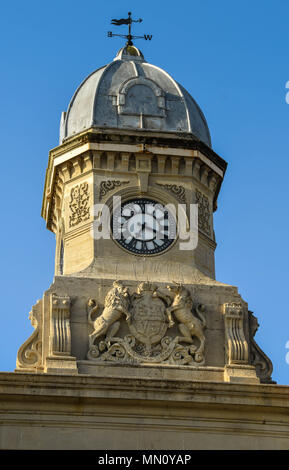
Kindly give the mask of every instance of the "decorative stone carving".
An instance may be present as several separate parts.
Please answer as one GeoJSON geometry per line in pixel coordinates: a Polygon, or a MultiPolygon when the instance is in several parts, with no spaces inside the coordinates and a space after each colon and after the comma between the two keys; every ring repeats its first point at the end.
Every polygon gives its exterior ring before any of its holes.
{"type": "Polygon", "coordinates": [[[245,337],[244,333],[243,324],[244,319],[243,316],[243,307],[241,303],[233,302],[231,303],[226,303],[223,305],[223,309],[225,324],[225,335],[226,343],[225,341],[226,351],[226,363],[230,365],[233,364],[248,364],[248,344],[245,337]]]}
{"type": "Polygon", "coordinates": [[[35,329],[31,336],[25,341],[18,351],[17,356],[16,366],[18,370],[25,369],[32,369],[40,368],[42,360],[42,345],[41,330],[42,312],[41,310],[42,302],[40,299],[32,308],[31,312],[29,314],[29,318],[32,325],[35,329]]]}
{"type": "Polygon", "coordinates": [[[59,296],[55,294],[51,294],[51,304],[50,327],[50,348],[49,346],[51,356],[70,356],[71,352],[71,343],[70,320],[70,297],[66,296],[59,296]]]}
{"type": "Polygon", "coordinates": [[[183,365],[199,365],[204,363],[204,347],[205,339],[202,331],[205,326],[205,321],[200,312],[204,310],[198,306],[196,310],[201,317],[201,321],[193,315],[192,310],[193,303],[189,291],[180,285],[173,287],[169,286],[165,289],[160,289],[155,285],[148,282],[143,282],[138,285],[136,292],[130,294],[127,288],[117,280],[106,296],[102,313],[94,319],[99,306],[95,300],[91,299],[87,303],[88,322],[94,328],[89,337],[89,347],[87,358],[91,360],[124,363],[161,363],[183,365]],[[178,328],[174,325],[173,314],[178,323],[178,328]],[[178,329],[181,333],[182,337],[178,335],[178,329]],[[195,339],[199,345],[195,345],[195,339]]]}
{"type": "Polygon", "coordinates": [[[254,338],[259,326],[257,318],[253,314],[253,312],[249,311],[249,321],[250,343],[250,363],[256,367],[256,373],[259,378],[261,383],[277,383],[272,380],[271,375],[273,370],[273,366],[271,361],[261,349],[255,341],[254,338]]]}
{"type": "Polygon", "coordinates": [[[167,184],[155,183],[159,186],[161,186],[163,187],[168,191],[172,193],[180,202],[185,204],[186,202],[185,188],[184,187],[180,185],[171,184],[167,184]]]}
{"type": "Polygon", "coordinates": [[[200,342],[200,346],[194,353],[196,362],[200,362],[203,361],[204,348],[205,344],[205,337],[203,331],[206,326],[206,322],[202,312],[204,312],[204,306],[197,306],[196,310],[200,318],[199,320],[192,312],[193,302],[190,293],[186,288],[179,284],[174,286],[166,286],[170,291],[174,293],[174,299],[172,305],[167,309],[170,323],[171,326],[173,323],[172,313],[179,322],[178,328],[183,336],[179,338],[179,341],[192,344],[194,336],[198,338],[200,342]]]}
{"type": "Polygon", "coordinates": [[[198,224],[199,230],[205,233],[206,235],[211,236],[210,212],[210,208],[209,199],[203,194],[198,190],[196,188],[196,203],[198,203],[198,224]]]}
{"type": "Polygon", "coordinates": [[[84,221],[88,220],[90,218],[89,195],[89,187],[87,182],[85,182],[75,186],[71,189],[71,197],[70,201],[69,206],[71,213],[69,220],[69,227],[73,227],[84,221]]]}
{"type": "Polygon", "coordinates": [[[99,197],[100,201],[103,197],[105,197],[107,193],[113,190],[117,187],[121,186],[121,185],[129,183],[129,181],[110,180],[104,180],[106,181],[102,181],[100,185],[99,197]]]}
{"type": "Polygon", "coordinates": [[[120,319],[123,314],[126,316],[126,320],[130,322],[130,315],[128,311],[129,303],[129,296],[128,289],[119,282],[115,281],[112,288],[106,296],[104,307],[102,314],[94,320],[92,320],[93,316],[98,310],[99,306],[94,299],[89,299],[87,306],[88,308],[88,321],[93,327],[93,331],[89,336],[89,350],[87,355],[89,359],[96,358],[99,354],[99,348],[95,344],[95,340],[105,334],[105,343],[101,342],[99,346],[101,350],[105,349],[106,344],[110,344],[111,340],[116,334],[120,326],[120,319]]]}

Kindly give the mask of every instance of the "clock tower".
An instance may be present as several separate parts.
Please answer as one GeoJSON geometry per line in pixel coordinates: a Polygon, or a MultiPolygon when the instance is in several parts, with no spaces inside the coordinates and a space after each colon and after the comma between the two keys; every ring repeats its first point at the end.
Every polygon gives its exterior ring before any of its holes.
{"type": "Polygon", "coordinates": [[[42,215],[48,227],[56,235],[55,274],[53,284],[32,309],[30,316],[35,332],[18,350],[16,370],[24,372],[101,376],[146,376],[148,369],[165,378],[173,376],[180,380],[196,380],[200,377],[209,381],[254,383],[271,382],[272,364],[253,340],[257,322],[235,287],[215,281],[214,253],[216,246],[213,219],[219,193],[227,164],[212,148],[209,130],[203,113],[191,95],[165,71],[147,62],[140,50],[128,43],[117,54],[112,62],[90,74],[77,89],[61,119],[59,146],[50,151],[43,198],[42,215]]]}
{"type": "Polygon", "coordinates": [[[29,317],[34,330],[18,350],[16,372],[0,372],[1,426],[0,449],[107,449],[287,449],[289,432],[289,387],[275,385],[271,378],[273,364],[254,339],[259,324],[235,286],[225,284],[215,279],[215,250],[214,215],[227,164],[213,149],[206,119],[192,96],[164,70],[146,61],[141,51],[133,45],[131,31],[133,21],[129,13],[129,19],[113,20],[114,25],[128,24],[127,43],[110,63],[91,73],[77,89],[67,109],[61,116],[59,145],[50,151],[43,195],[42,214],[48,229],[56,235],[55,274],[52,284],[32,308],[29,317]]]}

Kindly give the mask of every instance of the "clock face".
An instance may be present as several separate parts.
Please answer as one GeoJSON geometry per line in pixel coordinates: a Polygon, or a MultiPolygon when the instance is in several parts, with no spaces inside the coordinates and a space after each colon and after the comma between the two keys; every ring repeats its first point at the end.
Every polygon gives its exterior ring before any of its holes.
{"type": "Polygon", "coordinates": [[[119,208],[115,210],[112,219],[112,230],[115,241],[127,250],[135,254],[146,255],[150,255],[157,254],[167,249],[174,241],[176,237],[176,225],[175,220],[171,213],[161,204],[151,199],[144,198],[140,198],[125,202],[119,208]]]}

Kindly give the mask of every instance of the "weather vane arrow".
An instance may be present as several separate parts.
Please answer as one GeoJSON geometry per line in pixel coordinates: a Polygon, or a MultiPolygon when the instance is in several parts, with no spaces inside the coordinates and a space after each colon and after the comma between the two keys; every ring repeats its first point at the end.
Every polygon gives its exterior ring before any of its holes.
{"type": "Polygon", "coordinates": [[[147,35],[145,34],[142,36],[131,35],[131,29],[132,23],[140,23],[143,21],[140,17],[138,20],[133,20],[131,17],[131,12],[128,12],[128,18],[124,19],[113,19],[111,20],[111,24],[118,26],[124,25],[128,25],[128,34],[126,35],[119,34],[115,34],[110,31],[108,33],[108,37],[119,36],[117,37],[122,37],[127,39],[127,45],[133,45],[132,39],[141,39],[150,40],[152,39],[152,35],[147,35]]]}

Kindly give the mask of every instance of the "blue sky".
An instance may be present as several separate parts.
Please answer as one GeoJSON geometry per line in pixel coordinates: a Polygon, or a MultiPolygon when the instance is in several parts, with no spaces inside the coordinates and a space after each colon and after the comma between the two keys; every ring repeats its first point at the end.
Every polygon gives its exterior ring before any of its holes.
{"type": "Polygon", "coordinates": [[[1,245],[2,249],[1,290],[0,371],[14,371],[17,350],[33,331],[27,316],[31,307],[53,281],[55,236],[47,231],[40,215],[44,180],[49,150],[58,145],[59,115],[65,110],[77,86],[93,70],[111,61],[123,43],[122,39],[106,37],[111,18],[125,17],[130,9],[135,18],[143,18],[143,23],[135,28],[136,34],[153,34],[153,40],[136,42],[148,61],[165,69],[191,93],[201,107],[208,121],[214,150],[229,163],[215,216],[215,229],[218,246],[216,252],[216,272],[218,280],[238,286],[240,292],[261,323],[255,339],[274,363],[274,380],[281,384],[289,384],[289,365],[285,360],[289,338],[288,300],[289,238],[288,204],[289,146],[289,105],[285,102],[286,83],[289,79],[289,35],[288,31],[289,3],[285,0],[261,0],[234,2],[225,0],[161,1],[132,2],[111,0],[105,3],[95,1],[51,0],[47,3],[32,0],[7,2],[1,5],[0,31],[1,95],[0,131],[1,135],[1,245]]]}

